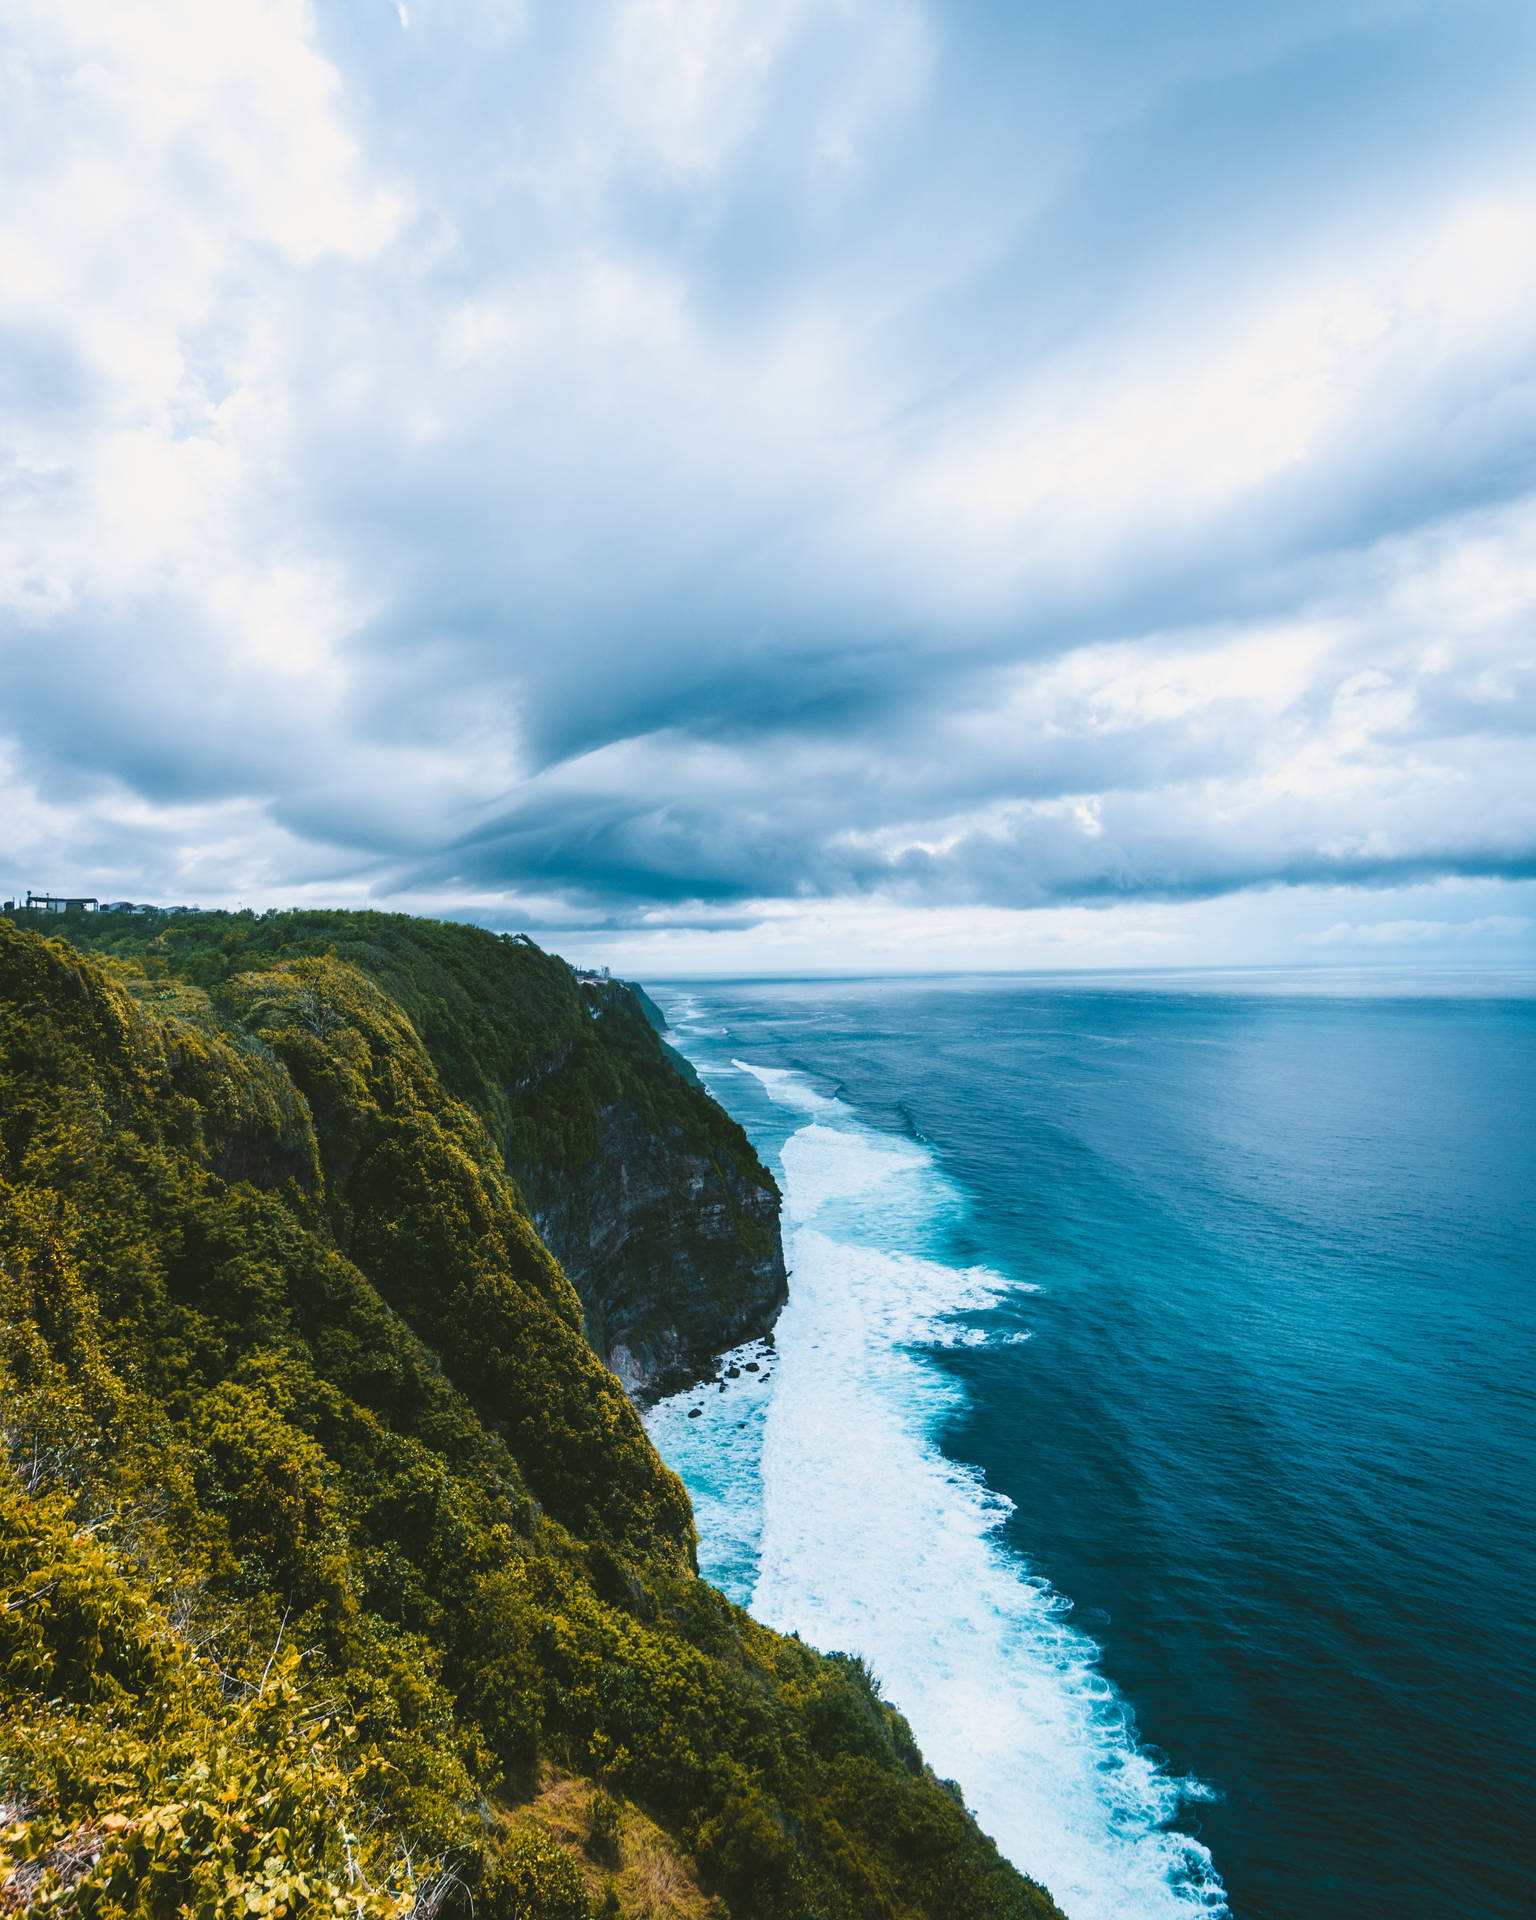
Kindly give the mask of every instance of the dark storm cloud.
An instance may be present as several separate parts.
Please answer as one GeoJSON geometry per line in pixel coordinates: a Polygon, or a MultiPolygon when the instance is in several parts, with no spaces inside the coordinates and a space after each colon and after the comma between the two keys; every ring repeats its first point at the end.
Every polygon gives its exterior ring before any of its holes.
{"type": "Polygon", "coordinates": [[[1536,17],[1519,5],[945,5],[703,0],[677,6],[450,8],[431,3],[270,13],[169,8],[161,32],[132,30],[112,8],[22,9],[10,29],[11,128],[27,177],[0,230],[15,271],[0,397],[12,418],[1,570],[13,806],[35,855],[200,878],[206,895],[330,876],[372,895],[519,903],[590,924],[717,924],[760,903],[875,895],[909,908],[1204,898],[1242,888],[1529,876],[1536,831],[1526,744],[1536,722],[1530,607],[1536,594],[1536,146],[1528,127],[1536,17]]]}

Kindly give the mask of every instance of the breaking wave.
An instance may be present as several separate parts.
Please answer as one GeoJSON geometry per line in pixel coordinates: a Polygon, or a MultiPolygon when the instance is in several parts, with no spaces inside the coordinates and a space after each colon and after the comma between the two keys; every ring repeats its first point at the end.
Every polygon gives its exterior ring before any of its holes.
{"type": "Polygon", "coordinates": [[[958,1782],[981,1825],[1016,1864],[1046,1885],[1071,1920],[1153,1920],[1228,1911],[1206,1848],[1170,1827],[1182,1804],[1205,1795],[1198,1784],[1173,1778],[1138,1742],[1128,1706],[1099,1671],[1097,1643],[1070,1622],[1068,1602],[995,1536],[1013,1506],[940,1448],[938,1436],[957,1409],[959,1390],[927,1356],[941,1347],[1028,1336],[973,1324],[985,1311],[1025,1290],[999,1273],[934,1257],[963,1202],[923,1142],[879,1132],[805,1074],[732,1062],[781,1112],[779,1154],[791,1296],[772,1338],[730,1355],[719,1380],[661,1403],[647,1420],[655,1441],[694,1495],[704,1572],[767,1623],[822,1647],[860,1654],[911,1724],[930,1765],[958,1782]]]}

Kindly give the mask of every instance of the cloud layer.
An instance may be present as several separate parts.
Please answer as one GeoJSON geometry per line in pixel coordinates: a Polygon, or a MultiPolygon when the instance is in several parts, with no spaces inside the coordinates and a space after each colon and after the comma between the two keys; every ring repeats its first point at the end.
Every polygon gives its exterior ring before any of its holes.
{"type": "Polygon", "coordinates": [[[1272,6],[653,0],[584,7],[274,0],[21,0],[5,22],[0,595],[6,686],[0,772],[15,883],[255,903],[318,896],[456,908],[511,924],[631,931],[816,925],[815,955],[836,964],[839,924],[948,928],[957,959],[986,914],[1113,913],[1283,889],[1300,904],[1290,939],[1423,947],[1426,917],[1376,893],[1440,887],[1456,924],[1517,945],[1536,864],[1536,140],[1528,127],[1536,26],[1527,6],[1375,0],[1272,6]]]}

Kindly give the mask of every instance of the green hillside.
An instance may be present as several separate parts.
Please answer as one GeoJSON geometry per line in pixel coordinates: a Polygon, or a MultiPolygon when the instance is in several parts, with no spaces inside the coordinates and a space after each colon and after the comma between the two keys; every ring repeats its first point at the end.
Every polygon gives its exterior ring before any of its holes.
{"type": "MultiPolygon", "coordinates": [[[[659,1038],[660,1014],[639,991],[619,982],[578,982],[568,965],[522,939],[403,915],[312,910],[281,913],[71,914],[66,927],[71,943],[123,963],[165,991],[191,984],[207,991],[221,1016],[245,1023],[242,979],[300,960],[335,959],[364,973],[409,1020],[445,1090],[472,1109],[492,1138],[523,1202],[578,1291],[592,1343],[641,1390],[682,1385],[708,1369],[713,1355],[769,1328],[786,1294],[776,1186],[739,1126],[704,1093],[690,1067],[659,1038]]],[[[17,923],[52,934],[60,922],[42,913],[16,915],[17,923]]]]}
{"type": "MultiPolygon", "coordinates": [[[[695,1577],[689,1503],[586,1337],[577,1295],[535,1233],[507,1163],[529,1067],[570,1042],[583,1074],[623,1073],[584,1045],[593,1017],[561,964],[473,929],[337,914],[306,934],[302,916],[202,917],[202,928],[90,928],[95,956],[0,919],[0,1417],[9,1464],[0,1495],[0,1910],[93,1916],[476,1914],[482,1920],[585,1920],[595,1914],[982,1920],[1055,1914],[1049,1899],[998,1859],[859,1666],[767,1631],[695,1577]]],[[[626,1096],[750,1174],[756,1161],[735,1127],[680,1076],[653,1080],[626,1096]]],[[[561,1150],[574,1168],[586,1150],[575,1096],[561,1150]]]]}

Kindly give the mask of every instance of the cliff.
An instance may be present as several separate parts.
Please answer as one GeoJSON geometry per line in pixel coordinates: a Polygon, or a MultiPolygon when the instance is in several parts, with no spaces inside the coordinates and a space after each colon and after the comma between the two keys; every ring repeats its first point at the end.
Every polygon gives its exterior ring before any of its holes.
{"type": "MultiPolygon", "coordinates": [[[[772,1190],[734,1127],[639,1037],[644,1010],[619,988],[584,999],[561,964],[477,931],[368,915],[203,917],[128,940],[96,925],[98,956],[0,921],[0,1910],[118,1920],[178,1915],[518,1920],[706,1920],[1053,1920],[1050,1899],[997,1856],[859,1664],[770,1632],[695,1577],[689,1502],[586,1337],[582,1302],[530,1220],[519,1182],[567,1174],[601,1193],[605,1128],[637,1140],[636,1166],[707,1165],[724,1195],[697,1244],[728,1274],[772,1190]]],[[[657,1234],[693,1230],[673,1195],[657,1234]]]]}
{"type": "MultiPolygon", "coordinates": [[[[596,1129],[592,1155],[575,1168],[538,1153],[512,1163],[540,1233],[576,1287],[587,1315],[589,1334],[629,1391],[641,1397],[682,1386],[708,1371],[713,1355],[770,1329],[787,1292],[776,1185],[741,1136],[723,1150],[718,1114],[684,1061],[658,1040],[654,1013],[633,987],[608,983],[583,989],[594,1024],[593,1040],[628,1066],[619,1097],[595,1096],[596,1129]]],[[[593,1072],[591,1056],[578,1051],[557,1061],[530,1106],[571,1104],[572,1085],[593,1072]]]]}
{"type": "Polygon", "coordinates": [[[703,1092],[690,1066],[660,1038],[665,1020],[642,992],[621,982],[580,983],[565,963],[528,942],[471,928],[378,913],[296,912],[279,914],[78,915],[70,923],[76,944],[137,966],[150,978],[180,980],[218,994],[241,973],[307,958],[334,957],[366,974],[405,1011],[445,1086],[483,1120],[546,1243],[577,1290],[590,1339],[632,1395],[643,1399],[706,1375],[715,1354],[770,1329],[786,1294],[777,1187],[740,1128],[703,1092]]]}

